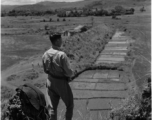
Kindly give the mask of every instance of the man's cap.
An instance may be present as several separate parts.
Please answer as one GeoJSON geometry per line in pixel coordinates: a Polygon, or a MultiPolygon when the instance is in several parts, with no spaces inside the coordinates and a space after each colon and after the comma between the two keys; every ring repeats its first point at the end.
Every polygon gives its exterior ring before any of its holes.
{"type": "Polygon", "coordinates": [[[50,39],[56,39],[61,38],[61,33],[51,33],[49,36],[50,39]]]}

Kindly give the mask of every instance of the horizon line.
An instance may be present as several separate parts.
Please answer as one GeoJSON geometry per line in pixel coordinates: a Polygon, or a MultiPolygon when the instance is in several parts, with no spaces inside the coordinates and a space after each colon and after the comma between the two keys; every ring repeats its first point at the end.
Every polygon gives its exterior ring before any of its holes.
{"type": "MultiPolygon", "coordinates": [[[[76,0],[72,1],[62,0],[57,1],[51,0],[52,1],[47,0],[43,0],[38,2],[32,3],[24,3],[16,4],[18,3],[10,4],[0,3],[2,5],[11,6],[16,5],[20,6],[21,5],[32,5],[43,2],[48,2],[61,3],[61,2],[64,3],[68,3],[75,2],[86,1],[84,0],[76,0]]],[[[1,0],[1,2],[2,2],[2,1],[1,0]]]]}

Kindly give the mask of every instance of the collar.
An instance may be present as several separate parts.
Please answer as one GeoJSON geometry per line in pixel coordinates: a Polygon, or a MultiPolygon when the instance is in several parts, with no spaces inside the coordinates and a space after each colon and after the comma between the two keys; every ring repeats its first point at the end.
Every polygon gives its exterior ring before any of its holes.
{"type": "Polygon", "coordinates": [[[50,47],[56,50],[61,50],[60,47],[58,47],[53,45],[50,47]]]}

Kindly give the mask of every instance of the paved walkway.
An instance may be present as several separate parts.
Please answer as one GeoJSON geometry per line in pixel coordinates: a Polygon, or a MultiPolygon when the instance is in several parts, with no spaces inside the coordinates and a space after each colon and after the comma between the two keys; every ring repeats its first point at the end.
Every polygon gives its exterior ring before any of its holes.
{"type": "MultiPolygon", "coordinates": [[[[90,71],[86,71],[83,73],[70,84],[74,95],[74,100],[75,105],[74,114],[73,120],[77,119],[90,120],[104,120],[104,118],[108,116],[108,112],[114,107],[116,107],[120,105],[121,104],[121,100],[126,98],[127,97],[129,88],[128,87],[129,79],[126,74],[122,71],[114,70],[88,70],[90,71]]],[[[129,49],[131,40],[128,36],[124,36],[122,32],[117,31],[110,42],[105,46],[105,48],[99,56],[96,61],[95,64],[105,63],[109,63],[109,64],[113,63],[117,63],[124,62],[125,60],[125,56],[126,56],[129,49]]]]}

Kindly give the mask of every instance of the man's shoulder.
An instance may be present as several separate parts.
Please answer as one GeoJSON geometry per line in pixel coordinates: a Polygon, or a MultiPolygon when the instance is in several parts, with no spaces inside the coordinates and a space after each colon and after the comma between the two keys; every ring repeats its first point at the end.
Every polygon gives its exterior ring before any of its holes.
{"type": "Polygon", "coordinates": [[[58,51],[58,54],[61,55],[66,55],[64,51],[58,51]]]}

